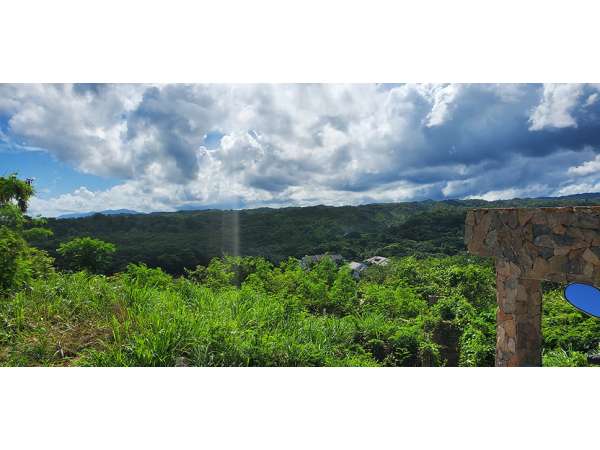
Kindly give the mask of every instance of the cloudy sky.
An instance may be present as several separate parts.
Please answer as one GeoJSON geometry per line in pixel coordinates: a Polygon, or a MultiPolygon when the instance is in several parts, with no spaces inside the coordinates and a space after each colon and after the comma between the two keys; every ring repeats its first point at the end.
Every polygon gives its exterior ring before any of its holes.
{"type": "Polygon", "coordinates": [[[282,85],[0,85],[0,176],[17,171],[21,177],[35,177],[38,193],[31,203],[31,213],[52,216],[70,212],[125,208],[148,212],[193,208],[225,208],[325,204],[333,205],[452,198],[503,199],[600,191],[600,85],[487,85],[366,85],[304,84],[282,85]]]}

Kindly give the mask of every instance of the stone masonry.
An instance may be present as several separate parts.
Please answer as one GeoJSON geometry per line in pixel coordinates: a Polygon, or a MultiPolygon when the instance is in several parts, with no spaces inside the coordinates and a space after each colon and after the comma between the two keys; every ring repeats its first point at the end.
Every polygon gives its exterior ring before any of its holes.
{"type": "Polygon", "coordinates": [[[498,312],[497,317],[496,366],[541,366],[541,295],[540,282],[544,280],[563,283],[576,281],[596,284],[600,279],[600,207],[557,207],[553,208],[522,208],[482,209],[472,210],[467,213],[465,231],[465,243],[472,254],[495,257],[498,312]]]}

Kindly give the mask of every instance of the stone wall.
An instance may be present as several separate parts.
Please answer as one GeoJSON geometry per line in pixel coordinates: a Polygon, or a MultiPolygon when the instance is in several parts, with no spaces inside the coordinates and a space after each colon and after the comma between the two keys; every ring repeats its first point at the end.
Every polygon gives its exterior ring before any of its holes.
{"type": "Polygon", "coordinates": [[[600,281],[600,207],[560,207],[556,208],[528,208],[480,209],[467,212],[465,228],[465,241],[470,252],[482,256],[491,256],[495,258],[497,277],[497,300],[498,304],[496,366],[536,366],[541,364],[541,300],[540,281],[545,280],[564,283],[574,281],[594,283],[600,281]]]}

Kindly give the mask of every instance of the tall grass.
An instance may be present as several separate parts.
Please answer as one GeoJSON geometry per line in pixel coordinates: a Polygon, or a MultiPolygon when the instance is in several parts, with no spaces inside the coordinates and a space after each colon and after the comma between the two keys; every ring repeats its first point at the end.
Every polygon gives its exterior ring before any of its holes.
{"type": "MultiPolygon", "coordinates": [[[[494,357],[495,327],[494,279],[491,269],[451,259],[423,261],[407,258],[395,262],[387,269],[367,272],[358,283],[346,271],[326,262],[305,273],[293,260],[276,267],[254,261],[220,261],[208,269],[191,272],[189,278],[173,278],[160,270],[132,264],[124,273],[109,277],[84,273],[50,273],[9,298],[0,299],[0,365],[156,366],[407,366],[444,365],[451,361],[469,366],[492,365],[494,357]]],[[[597,343],[600,332],[596,323],[576,313],[554,293],[549,293],[543,318],[549,345],[544,354],[545,365],[584,365],[584,351],[597,343]],[[574,326],[579,333],[567,333],[574,326]]]]}

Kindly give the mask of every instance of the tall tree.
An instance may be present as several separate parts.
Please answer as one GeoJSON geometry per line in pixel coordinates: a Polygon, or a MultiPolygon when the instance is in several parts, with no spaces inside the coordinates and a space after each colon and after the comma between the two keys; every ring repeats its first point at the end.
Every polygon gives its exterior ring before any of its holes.
{"type": "Polygon", "coordinates": [[[19,287],[28,282],[31,277],[50,270],[53,260],[44,252],[29,246],[26,239],[33,237],[38,238],[51,235],[51,231],[39,226],[44,223],[43,219],[31,219],[25,215],[30,198],[34,195],[35,191],[31,179],[23,180],[19,179],[15,173],[5,177],[0,177],[0,294],[19,287]]]}

